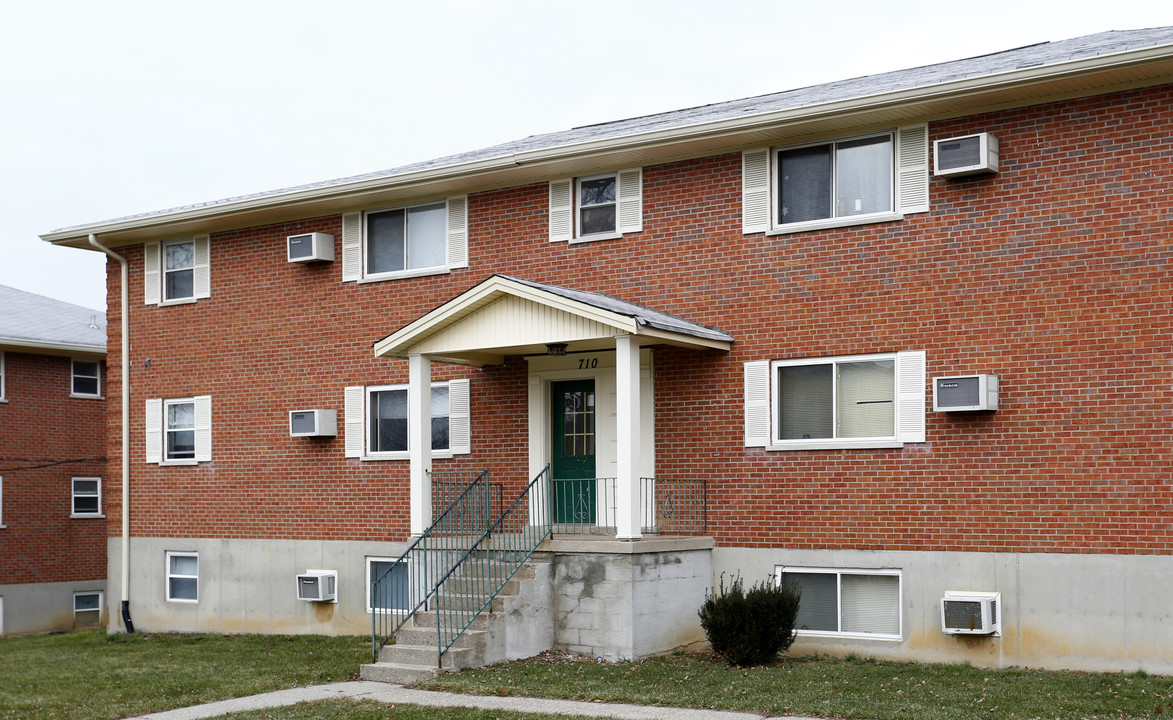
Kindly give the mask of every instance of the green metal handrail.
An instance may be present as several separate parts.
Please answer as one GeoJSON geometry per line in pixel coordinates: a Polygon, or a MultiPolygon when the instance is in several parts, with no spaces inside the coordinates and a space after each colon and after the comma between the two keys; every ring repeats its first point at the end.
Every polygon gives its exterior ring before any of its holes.
{"type": "Polygon", "coordinates": [[[372,660],[377,662],[379,652],[415,613],[431,601],[436,613],[438,660],[442,664],[444,655],[551,532],[547,466],[495,520],[489,514],[493,498],[487,470],[476,475],[440,516],[403,554],[395,564],[372,583],[372,660]]]}
{"type": "Polygon", "coordinates": [[[438,517],[371,586],[372,632],[373,661],[377,661],[379,652],[414,614],[436,594],[439,584],[435,578],[447,576],[463,554],[473,537],[479,537],[489,527],[490,519],[486,514],[491,505],[490,496],[489,473],[487,469],[480,472],[448,473],[428,473],[432,477],[442,475],[450,479],[469,478],[467,485],[438,517]]]}

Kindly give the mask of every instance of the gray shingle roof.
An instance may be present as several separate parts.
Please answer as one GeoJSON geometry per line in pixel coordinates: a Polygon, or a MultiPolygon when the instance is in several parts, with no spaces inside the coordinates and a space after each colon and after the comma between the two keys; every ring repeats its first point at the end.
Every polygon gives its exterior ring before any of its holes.
{"type": "Polygon", "coordinates": [[[589,305],[606,311],[633,318],[639,325],[689,336],[718,341],[733,342],[733,337],[725,332],[695,323],[633,303],[599,293],[574,290],[527,280],[507,275],[500,275],[502,278],[556,295],[560,297],[589,305]]]}
{"type": "MultiPolygon", "coordinates": [[[[793,110],[980,77],[1173,44],[1173,26],[1157,28],[1106,32],[1066,40],[1036,44],[976,57],[850,79],[747,98],[531,136],[485,148],[410,164],[386,170],[113,219],[108,223],[126,222],[183,212],[214,208],[221,205],[392,178],[417,172],[435,170],[527,152],[538,151],[740,118],[774,112],[793,110]]],[[[55,230],[61,232],[91,226],[87,224],[55,230]]]]}
{"type": "Polygon", "coordinates": [[[106,347],[106,317],[105,313],[6,286],[0,285],[0,345],[33,346],[43,343],[93,348],[97,351],[104,351],[106,347]]]}

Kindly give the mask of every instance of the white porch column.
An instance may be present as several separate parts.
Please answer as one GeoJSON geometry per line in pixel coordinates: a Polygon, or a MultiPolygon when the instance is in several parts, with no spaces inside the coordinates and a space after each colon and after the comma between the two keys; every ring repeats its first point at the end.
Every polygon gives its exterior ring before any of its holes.
{"type": "Polygon", "coordinates": [[[641,512],[639,463],[641,451],[640,382],[640,348],[634,337],[629,335],[616,336],[616,413],[617,459],[616,495],[617,515],[617,540],[637,540],[641,538],[641,512]]]}
{"type": "Polygon", "coordinates": [[[432,497],[430,480],[427,474],[431,467],[431,368],[430,357],[418,354],[409,354],[409,383],[407,397],[408,435],[408,448],[410,460],[410,531],[413,536],[421,535],[432,522],[432,497]]]}

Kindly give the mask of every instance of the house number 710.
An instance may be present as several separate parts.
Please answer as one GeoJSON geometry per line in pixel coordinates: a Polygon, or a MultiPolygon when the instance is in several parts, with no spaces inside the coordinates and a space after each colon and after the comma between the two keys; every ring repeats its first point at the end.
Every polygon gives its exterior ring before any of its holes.
{"type": "Polygon", "coordinates": [[[592,369],[597,368],[598,358],[579,358],[579,369],[592,369]]]}

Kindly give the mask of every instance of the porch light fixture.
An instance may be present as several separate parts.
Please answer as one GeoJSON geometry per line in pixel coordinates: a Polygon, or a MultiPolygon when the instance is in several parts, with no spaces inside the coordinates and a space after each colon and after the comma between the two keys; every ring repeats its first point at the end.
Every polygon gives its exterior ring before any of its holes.
{"type": "Polygon", "coordinates": [[[568,347],[567,343],[551,343],[546,345],[546,354],[552,356],[565,356],[568,347]]]}

